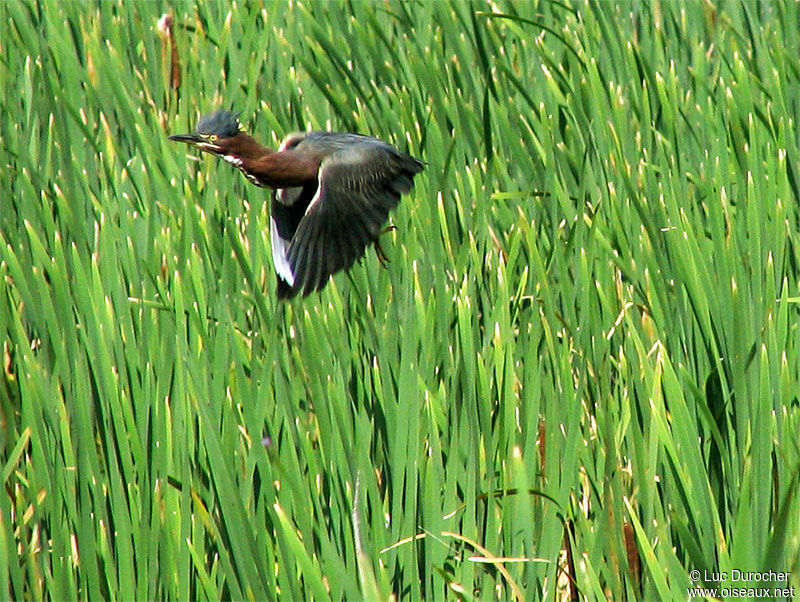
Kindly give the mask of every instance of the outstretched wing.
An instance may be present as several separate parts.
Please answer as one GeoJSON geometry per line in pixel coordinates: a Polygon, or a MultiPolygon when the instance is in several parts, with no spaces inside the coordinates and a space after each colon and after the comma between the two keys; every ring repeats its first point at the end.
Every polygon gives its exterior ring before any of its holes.
{"type": "Polygon", "coordinates": [[[299,293],[306,295],[321,289],[332,275],[341,270],[350,268],[364,253],[367,246],[376,240],[390,212],[399,202],[401,195],[409,191],[413,184],[413,177],[423,169],[422,163],[416,159],[398,151],[388,144],[376,139],[353,135],[327,155],[320,165],[316,190],[312,198],[306,202],[302,188],[292,206],[273,208],[273,234],[277,233],[280,240],[273,239],[273,244],[276,272],[287,286],[279,286],[279,296],[289,297],[299,293]],[[304,204],[308,203],[300,220],[296,221],[299,210],[304,204]],[[289,240],[285,237],[292,228],[291,221],[297,224],[289,240]]]}

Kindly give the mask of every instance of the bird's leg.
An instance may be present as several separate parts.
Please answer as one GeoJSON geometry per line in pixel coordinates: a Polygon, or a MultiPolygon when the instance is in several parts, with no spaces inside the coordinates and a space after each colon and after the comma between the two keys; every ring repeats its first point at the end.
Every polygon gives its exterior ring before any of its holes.
{"type": "Polygon", "coordinates": [[[388,257],[383,250],[380,244],[379,239],[380,236],[388,232],[396,230],[396,227],[393,225],[389,225],[380,232],[374,242],[376,254],[382,266],[385,268],[389,262],[389,258],[388,257]]]}
{"type": "Polygon", "coordinates": [[[389,260],[382,248],[377,238],[374,243],[375,247],[376,255],[383,268],[386,268],[389,260]]]}

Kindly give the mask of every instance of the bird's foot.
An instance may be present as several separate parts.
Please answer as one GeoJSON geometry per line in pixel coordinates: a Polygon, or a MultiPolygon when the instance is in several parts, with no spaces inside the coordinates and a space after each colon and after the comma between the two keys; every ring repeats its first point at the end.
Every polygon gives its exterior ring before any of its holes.
{"type": "Polygon", "coordinates": [[[374,243],[376,254],[381,264],[385,269],[390,260],[383,250],[380,244],[379,239],[380,236],[388,232],[396,230],[396,227],[393,225],[389,225],[380,232],[374,243]]]}

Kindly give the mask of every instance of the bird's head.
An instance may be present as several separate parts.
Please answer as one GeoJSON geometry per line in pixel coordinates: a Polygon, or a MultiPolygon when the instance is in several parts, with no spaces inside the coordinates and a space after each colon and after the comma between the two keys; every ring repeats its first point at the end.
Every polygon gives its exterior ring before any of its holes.
{"type": "Polygon", "coordinates": [[[246,136],[240,129],[240,124],[236,114],[226,110],[221,109],[201,117],[194,133],[168,136],[170,140],[187,143],[204,151],[221,155],[227,154],[238,145],[237,140],[246,136]]]}

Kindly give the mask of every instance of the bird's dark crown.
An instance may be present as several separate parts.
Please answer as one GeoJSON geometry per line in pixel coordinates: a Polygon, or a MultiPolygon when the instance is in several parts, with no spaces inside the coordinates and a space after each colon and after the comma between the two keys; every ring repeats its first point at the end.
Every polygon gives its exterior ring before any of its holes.
{"type": "Polygon", "coordinates": [[[203,136],[209,136],[214,135],[223,138],[228,138],[236,136],[240,130],[240,125],[237,114],[224,109],[220,109],[212,113],[207,114],[201,117],[196,128],[196,132],[203,136]]]}
{"type": "Polygon", "coordinates": [[[241,147],[246,151],[249,146],[256,145],[252,138],[241,131],[238,115],[230,111],[221,109],[201,117],[194,132],[189,134],[179,134],[167,136],[170,140],[185,143],[196,147],[206,152],[218,154],[243,154],[232,152],[241,147]]]}

